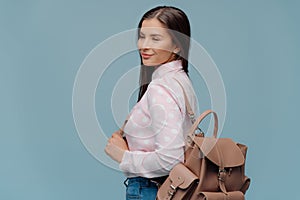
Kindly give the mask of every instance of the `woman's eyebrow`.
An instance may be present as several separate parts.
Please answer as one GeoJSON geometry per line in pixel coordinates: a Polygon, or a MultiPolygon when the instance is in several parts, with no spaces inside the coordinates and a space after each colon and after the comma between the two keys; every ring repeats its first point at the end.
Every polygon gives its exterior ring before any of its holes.
{"type": "Polygon", "coordinates": [[[158,37],[156,36],[160,37],[164,37],[160,34],[154,33],[156,34],[150,34],[150,36],[154,37],[158,37]]]}
{"type": "MultiPolygon", "coordinates": [[[[162,37],[164,36],[158,33],[153,33],[149,35],[152,37],[158,37],[156,36],[161,37],[162,37]]],[[[144,35],[146,34],[141,31],[140,32],[140,35],[144,35]]]]}

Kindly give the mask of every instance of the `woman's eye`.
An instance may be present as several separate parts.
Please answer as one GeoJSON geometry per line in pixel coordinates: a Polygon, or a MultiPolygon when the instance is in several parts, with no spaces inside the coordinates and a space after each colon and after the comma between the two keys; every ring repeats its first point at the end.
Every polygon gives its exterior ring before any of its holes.
{"type": "Polygon", "coordinates": [[[155,41],[160,41],[160,38],[156,37],[151,38],[155,41]]]}
{"type": "Polygon", "coordinates": [[[146,37],[142,35],[139,35],[139,36],[140,39],[144,39],[146,37]]]}

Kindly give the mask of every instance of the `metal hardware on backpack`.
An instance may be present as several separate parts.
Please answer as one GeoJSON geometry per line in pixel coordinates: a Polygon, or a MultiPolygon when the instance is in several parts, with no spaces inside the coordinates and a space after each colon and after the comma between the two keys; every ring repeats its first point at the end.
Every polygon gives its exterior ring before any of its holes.
{"type": "MultiPolygon", "coordinates": [[[[215,133],[214,137],[205,137],[193,134],[197,126],[208,114],[213,113],[216,120],[217,118],[217,114],[211,110],[207,110],[198,118],[192,127],[189,136],[191,139],[186,148],[185,157],[185,162],[177,164],[170,172],[169,176],[159,189],[157,196],[157,200],[175,200],[179,199],[202,200],[216,200],[223,199],[240,200],[244,199],[244,195],[250,184],[250,179],[245,174],[245,163],[247,148],[247,146],[235,142],[229,138],[217,138],[215,133]]],[[[217,133],[217,124],[215,124],[215,131],[213,132],[217,133]]]]}
{"type": "MultiPolygon", "coordinates": [[[[218,118],[216,113],[210,109],[204,112],[195,120],[191,118],[193,124],[188,134],[186,142],[185,157],[185,161],[176,165],[170,172],[168,177],[158,190],[157,196],[157,200],[219,200],[223,199],[238,200],[243,200],[245,199],[244,195],[249,187],[250,183],[250,179],[245,174],[245,162],[247,150],[247,146],[235,142],[229,138],[217,138],[218,126],[218,118]],[[214,130],[213,137],[204,137],[204,134],[195,134],[195,130],[199,129],[199,125],[204,118],[209,114],[213,114],[214,118],[214,130]]],[[[178,82],[183,90],[186,104],[186,108],[189,116],[195,116],[188,101],[182,85],[178,82]]]]}

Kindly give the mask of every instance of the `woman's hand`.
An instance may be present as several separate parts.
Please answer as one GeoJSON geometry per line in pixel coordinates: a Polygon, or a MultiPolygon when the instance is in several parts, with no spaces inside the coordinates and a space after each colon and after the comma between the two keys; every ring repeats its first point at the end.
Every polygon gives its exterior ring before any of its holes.
{"type": "Polygon", "coordinates": [[[124,154],[126,150],[129,150],[126,142],[123,138],[122,136],[122,132],[123,131],[119,130],[113,133],[111,138],[109,138],[108,142],[105,149],[106,154],[110,156],[113,159],[119,163],[121,162],[124,154]]]}

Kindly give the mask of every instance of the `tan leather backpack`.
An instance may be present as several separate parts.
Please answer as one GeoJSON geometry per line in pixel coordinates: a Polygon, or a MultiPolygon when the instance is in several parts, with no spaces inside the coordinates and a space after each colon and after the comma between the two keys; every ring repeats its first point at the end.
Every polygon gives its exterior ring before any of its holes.
{"type": "Polygon", "coordinates": [[[245,163],[247,148],[247,146],[235,142],[229,138],[217,138],[218,124],[217,114],[211,110],[207,110],[199,116],[199,117],[194,123],[188,135],[185,156],[185,162],[176,165],[171,171],[168,177],[159,189],[157,196],[157,200],[188,200],[239,200],[244,200],[244,195],[250,184],[250,179],[245,174],[245,163]],[[195,134],[201,121],[210,113],[213,113],[215,122],[214,129],[214,137],[204,137],[203,134],[195,134]]]}
{"type": "Polygon", "coordinates": [[[217,138],[218,128],[218,118],[216,113],[211,110],[207,110],[200,115],[196,121],[194,118],[194,114],[189,103],[187,96],[180,82],[174,78],[182,88],[183,92],[187,111],[193,124],[188,133],[185,152],[185,162],[177,164],[170,172],[168,177],[159,188],[157,195],[157,200],[241,200],[245,199],[244,195],[250,185],[250,179],[245,174],[245,162],[247,150],[247,146],[235,142],[229,138],[217,138]],[[204,137],[204,134],[199,127],[199,125],[204,118],[212,113],[214,117],[214,128],[213,137],[204,137]]]}

